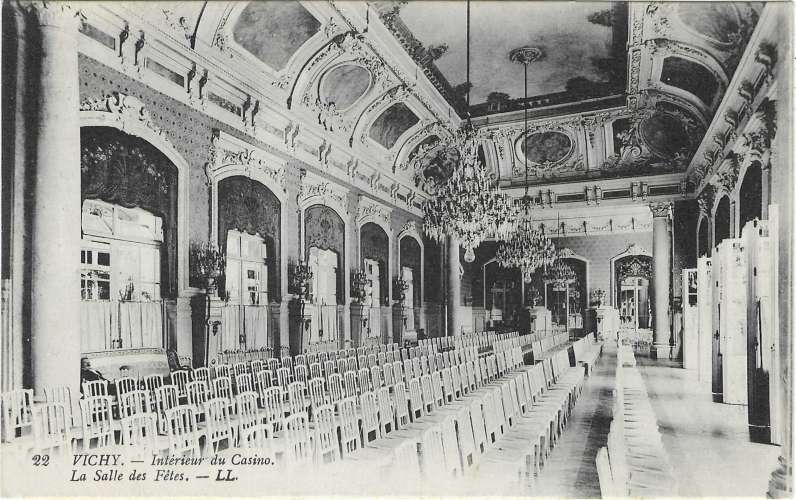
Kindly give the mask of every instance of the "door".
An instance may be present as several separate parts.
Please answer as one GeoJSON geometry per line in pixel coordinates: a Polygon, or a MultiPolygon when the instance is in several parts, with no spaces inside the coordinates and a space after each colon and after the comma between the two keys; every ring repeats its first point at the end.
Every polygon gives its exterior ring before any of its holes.
{"type": "Polygon", "coordinates": [[[714,256],[712,261],[711,280],[713,291],[713,311],[711,353],[711,388],[713,395],[714,401],[721,401],[723,392],[722,381],[722,360],[720,330],[720,324],[722,313],[722,282],[721,275],[723,271],[722,266],[722,260],[720,254],[720,248],[716,247],[713,252],[714,256]]]}
{"type": "Polygon", "coordinates": [[[771,421],[769,383],[771,364],[771,350],[768,345],[770,334],[769,322],[770,314],[769,289],[770,271],[770,263],[766,257],[770,254],[768,237],[763,235],[764,223],[755,220],[747,223],[742,232],[742,237],[748,260],[747,272],[748,294],[747,321],[747,368],[748,420],[750,436],[753,442],[769,443],[771,439],[771,421]]]}

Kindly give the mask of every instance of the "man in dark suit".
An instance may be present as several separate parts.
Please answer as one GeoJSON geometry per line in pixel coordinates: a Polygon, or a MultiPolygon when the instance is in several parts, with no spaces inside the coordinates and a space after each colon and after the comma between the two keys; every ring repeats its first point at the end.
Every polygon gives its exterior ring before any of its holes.
{"type": "Polygon", "coordinates": [[[105,380],[105,379],[100,372],[92,368],[90,362],[87,358],[81,358],[81,392],[82,390],[82,382],[87,382],[99,380],[105,380]]]}

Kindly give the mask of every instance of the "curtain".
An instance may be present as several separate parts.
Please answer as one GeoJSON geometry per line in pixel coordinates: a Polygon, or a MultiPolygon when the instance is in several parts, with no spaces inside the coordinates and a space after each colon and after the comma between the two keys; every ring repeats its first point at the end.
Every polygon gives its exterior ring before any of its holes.
{"type": "Polygon", "coordinates": [[[250,349],[256,349],[269,346],[268,337],[268,320],[269,322],[268,306],[260,306],[253,305],[249,306],[242,306],[244,311],[244,330],[246,334],[246,346],[250,349]]]}
{"type": "Polygon", "coordinates": [[[81,350],[84,352],[90,352],[111,349],[111,342],[115,335],[116,330],[113,328],[116,304],[109,301],[81,301],[80,311],[81,317],[81,350]]]}
{"type": "Polygon", "coordinates": [[[122,348],[155,347],[162,347],[162,307],[160,302],[119,302],[119,335],[122,340],[122,348]]]}
{"type": "Polygon", "coordinates": [[[120,348],[163,348],[163,316],[162,305],[161,301],[143,302],[91,301],[81,301],[81,349],[85,352],[108,350],[120,347],[114,344],[113,340],[121,338],[122,343],[120,348]]]}
{"type": "Polygon", "coordinates": [[[231,350],[237,350],[239,347],[239,335],[241,327],[240,310],[238,305],[227,305],[222,308],[222,326],[219,333],[221,336],[217,344],[220,352],[231,350]]]}

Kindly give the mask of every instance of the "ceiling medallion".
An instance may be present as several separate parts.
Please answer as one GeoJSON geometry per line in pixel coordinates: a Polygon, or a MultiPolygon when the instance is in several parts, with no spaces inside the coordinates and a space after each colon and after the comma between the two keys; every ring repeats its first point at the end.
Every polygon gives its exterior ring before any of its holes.
{"type": "Polygon", "coordinates": [[[542,60],[547,56],[541,48],[528,46],[524,46],[522,47],[516,48],[510,51],[509,56],[510,61],[519,64],[527,65],[542,60]]]}

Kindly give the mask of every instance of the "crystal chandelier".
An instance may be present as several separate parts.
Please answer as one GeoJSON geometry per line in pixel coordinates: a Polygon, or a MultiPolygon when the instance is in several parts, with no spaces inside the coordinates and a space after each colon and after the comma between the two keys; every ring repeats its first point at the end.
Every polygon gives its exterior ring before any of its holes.
{"type": "Polygon", "coordinates": [[[559,287],[565,287],[575,282],[577,279],[576,273],[569,264],[561,260],[557,260],[554,264],[546,269],[544,276],[545,281],[559,287]]]}
{"type": "MultiPolygon", "coordinates": [[[[437,180],[433,196],[424,205],[424,232],[439,243],[447,236],[457,239],[465,251],[464,261],[472,263],[475,259],[474,249],[490,234],[500,239],[507,237],[512,231],[516,215],[509,197],[497,187],[494,176],[478,158],[478,147],[485,137],[471,126],[469,115],[469,78],[470,8],[468,0],[467,9],[467,94],[468,117],[467,124],[447,138],[428,146],[424,151],[442,151],[446,158],[453,159],[454,165],[449,178],[437,180]]],[[[419,152],[416,159],[423,155],[419,152]]]]}
{"type": "MultiPolygon", "coordinates": [[[[523,280],[527,283],[531,282],[533,274],[539,267],[552,265],[556,258],[555,246],[543,232],[533,227],[533,222],[530,215],[531,200],[528,194],[528,167],[526,154],[524,159],[525,163],[525,195],[522,200],[524,212],[521,217],[513,234],[499,245],[496,255],[496,259],[500,266],[506,268],[517,268],[521,271],[523,280]]],[[[524,127],[526,135],[528,128],[527,105],[527,68],[530,63],[541,58],[543,54],[540,49],[532,47],[523,47],[511,51],[509,57],[512,62],[523,64],[525,75],[524,127]]],[[[523,140],[527,137],[523,134],[523,140]]]]}

